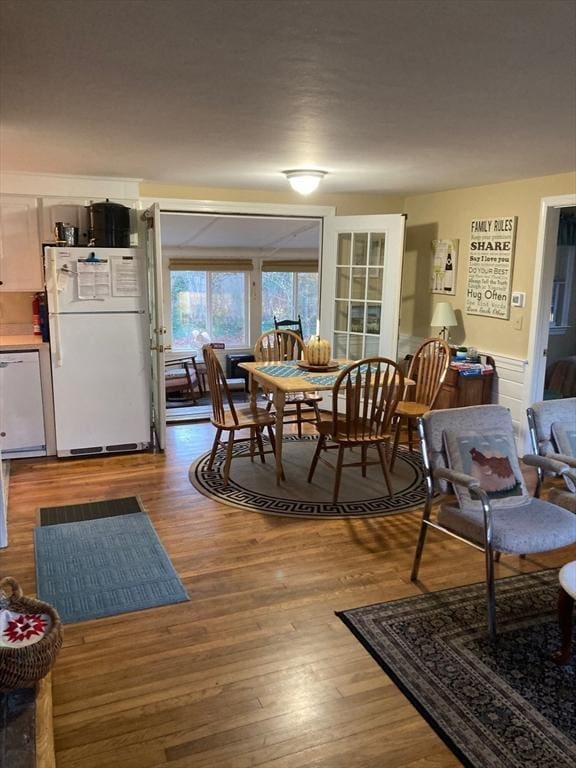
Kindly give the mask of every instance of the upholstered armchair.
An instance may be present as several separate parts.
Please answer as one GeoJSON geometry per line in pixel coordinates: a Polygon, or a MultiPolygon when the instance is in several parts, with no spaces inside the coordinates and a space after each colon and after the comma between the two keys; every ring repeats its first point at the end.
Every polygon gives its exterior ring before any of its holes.
{"type": "Polygon", "coordinates": [[[562,475],[565,485],[565,489],[551,488],[548,496],[549,500],[576,513],[576,397],[537,402],[527,409],[527,414],[532,447],[534,455],[522,457],[525,463],[537,467],[538,483],[535,495],[540,496],[541,487],[546,475],[562,475]],[[557,462],[564,466],[558,470],[557,462]]]}
{"type": "MultiPolygon", "coordinates": [[[[495,553],[524,554],[544,552],[576,543],[576,517],[567,510],[555,504],[532,497],[528,492],[520,469],[510,413],[505,407],[498,405],[483,405],[455,409],[430,411],[418,420],[425,474],[427,497],[417,543],[411,579],[417,579],[428,528],[450,535],[484,552],[487,595],[488,630],[492,639],[496,638],[496,613],[494,571],[495,553]],[[439,501],[439,509],[433,518],[435,503],[439,501]],[[452,489],[456,496],[447,496],[452,489]],[[434,497],[439,491],[441,498],[434,497]]],[[[561,462],[548,459],[550,469],[562,474],[568,467],[561,462]]]]}

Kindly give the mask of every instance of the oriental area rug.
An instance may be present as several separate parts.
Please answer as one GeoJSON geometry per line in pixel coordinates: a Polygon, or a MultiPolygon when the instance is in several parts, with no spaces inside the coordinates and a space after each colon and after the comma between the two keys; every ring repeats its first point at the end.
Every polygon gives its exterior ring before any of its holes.
{"type": "Polygon", "coordinates": [[[477,768],[568,768],[576,765],[576,663],[559,666],[550,658],[561,645],[556,610],[559,574],[554,570],[502,579],[496,583],[498,632],[497,642],[493,645],[487,636],[485,590],[484,583],[349,610],[337,614],[466,767],[477,768]]]}
{"type": "MultiPolygon", "coordinates": [[[[276,484],[274,456],[266,453],[266,463],[262,464],[258,456],[250,461],[248,443],[240,443],[235,446],[228,485],[224,485],[223,474],[225,451],[219,448],[212,470],[208,469],[209,452],[198,458],[190,467],[189,476],[192,485],[201,493],[222,503],[247,510],[274,515],[307,518],[359,518],[393,514],[421,507],[425,500],[421,455],[417,452],[412,453],[400,447],[391,477],[394,493],[389,497],[381,467],[374,465],[368,467],[366,479],[362,477],[360,467],[343,467],[338,503],[334,504],[332,498],[335,470],[322,462],[318,463],[312,482],[307,483],[307,476],[317,442],[315,435],[290,435],[284,438],[282,458],[286,479],[280,486],[276,484]]],[[[370,448],[368,461],[377,461],[377,450],[370,448]]],[[[328,461],[334,464],[337,452],[328,450],[328,461]]]]}

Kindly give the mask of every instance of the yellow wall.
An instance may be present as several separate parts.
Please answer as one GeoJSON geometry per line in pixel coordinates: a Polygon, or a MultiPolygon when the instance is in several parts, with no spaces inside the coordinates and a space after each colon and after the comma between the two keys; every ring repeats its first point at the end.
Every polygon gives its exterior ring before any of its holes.
{"type": "Polygon", "coordinates": [[[304,197],[292,191],[287,187],[286,191],[279,192],[236,189],[175,186],[159,184],[152,182],[144,182],[139,185],[141,197],[178,198],[195,200],[226,201],[244,203],[267,203],[320,206],[330,206],[335,207],[338,215],[383,214],[403,212],[403,197],[378,194],[323,194],[319,192],[304,197]]]}
{"type": "Polygon", "coordinates": [[[408,214],[406,246],[404,265],[400,333],[424,338],[432,333],[430,322],[435,302],[449,299],[459,320],[459,327],[451,331],[450,338],[453,343],[471,345],[481,350],[524,359],[527,354],[535,258],[541,198],[576,193],[576,172],[479,187],[467,188],[405,198],[404,211],[408,214]],[[516,242],[512,281],[512,291],[526,292],[526,303],[523,309],[510,308],[510,320],[504,320],[464,314],[471,220],[489,217],[517,216],[516,242]],[[439,238],[459,238],[459,253],[457,271],[456,295],[447,298],[429,292],[429,279],[431,264],[431,240],[439,238]],[[523,326],[517,330],[519,320],[523,326]]]}

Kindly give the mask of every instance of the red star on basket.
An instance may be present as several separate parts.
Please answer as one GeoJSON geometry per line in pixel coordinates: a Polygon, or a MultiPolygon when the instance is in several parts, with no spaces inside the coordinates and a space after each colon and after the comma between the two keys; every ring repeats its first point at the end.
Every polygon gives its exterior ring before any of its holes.
{"type": "Polygon", "coordinates": [[[47,625],[46,621],[41,615],[33,614],[21,614],[15,619],[9,621],[4,631],[4,635],[8,641],[15,643],[28,639],[35,636],[41,636],[45,634],[47,625]]]}

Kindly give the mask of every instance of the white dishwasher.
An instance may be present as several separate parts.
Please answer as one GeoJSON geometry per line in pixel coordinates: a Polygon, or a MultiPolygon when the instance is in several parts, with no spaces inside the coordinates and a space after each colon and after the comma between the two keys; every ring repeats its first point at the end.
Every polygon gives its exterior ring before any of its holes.
{"type": "Polygon", "coordinates": [[[39,356],[38,351],[0,352],[0,445],[3,458],[20,458],[46,455],[46,449],[39,356]]]}

